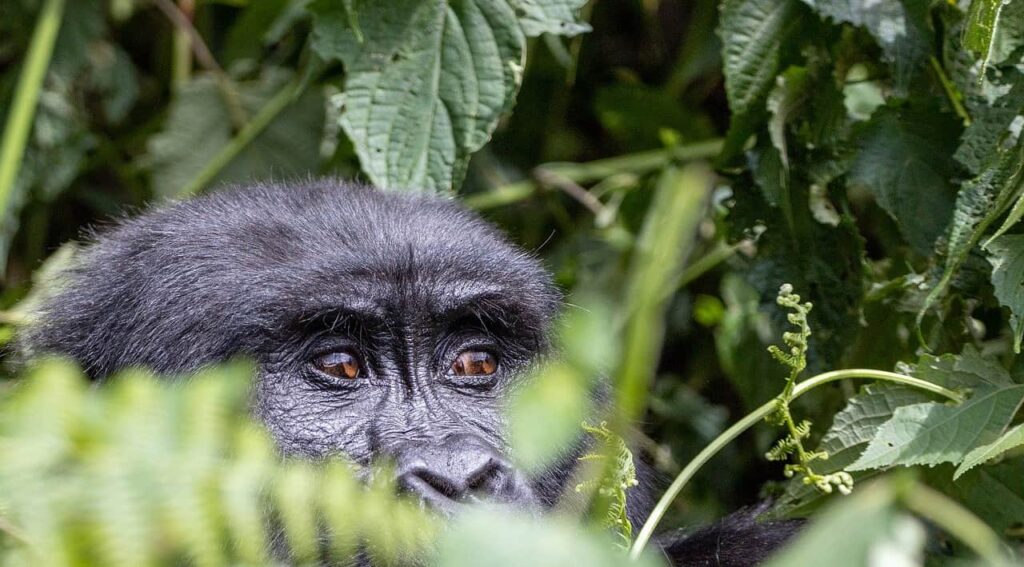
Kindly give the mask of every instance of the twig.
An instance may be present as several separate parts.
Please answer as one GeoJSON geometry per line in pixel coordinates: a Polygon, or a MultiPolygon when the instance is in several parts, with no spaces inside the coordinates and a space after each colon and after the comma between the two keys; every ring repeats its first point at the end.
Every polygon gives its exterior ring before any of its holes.
{"type": "Polygon", "coordinates": [[[217,62],[209,48],[188,16],[172,0],[151,0],[176,27],[187,35],[190,41],[192,51],[197,60],[203,68],[212,73],[223,96],[232,122],[236,130],[240,130],[245,127],[248,121],[248,117],[239,95],[237,87],[234,82],[217,62]]]}
{"type": "Polygon", "coordinates": [[[604,217],[608,214],[604,205],[593,195],[572,180],[557,173],[546,169],[542,165],[534,170],[533,175],[541,185],[553,187],[558,189],[570,196],[589,210],[598,218],[604,217]]]}
{"type": "MultiPolygon", "coordinates": [[[[722,139],[715,139],[669,148],[635,153],[582,163],[552,162],[537,167],[546,171],[554,173],[581,185],[605,179],[615,174],[628,173],[639,175],[658,170],[671,163],[714,158],[722,149],[722,139]]],[[[508,205],[528,199],[534,195],[538,189],[537,184],[528,180],[524,180],[501,186],[486,192],[468,196],[463,201],[465,206],[478,210],[484,210],[508,205]]]]}

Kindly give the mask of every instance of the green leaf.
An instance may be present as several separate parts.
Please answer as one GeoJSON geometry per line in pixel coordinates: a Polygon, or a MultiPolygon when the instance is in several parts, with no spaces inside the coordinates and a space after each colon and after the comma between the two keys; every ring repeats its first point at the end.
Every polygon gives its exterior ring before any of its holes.
{"type": "Polygon", "coordinates": [[[1024,47],[1024,0],[1004,0],[998,23],[991,44],[990,42],[989,65],[1012,64],[1012,57],[1020,47],[1024,47]]]}
{"type": "MultiPolygon", "coordinates": [[[[164,130],[150,138],[143,164],[152,168],[154,192],[162,196],[178,196],[205,167],[212,157],[232,140],[232,123],[221,92],[212,77],[199,75],[177,93],[172,102],[164,130]]],[[[312,88],[295,102],[287,107],[213,179],[217,183],[249,181],[274,177],[305,175],[318,169],[321,134],[323,127],[324,105],[322,97],[312,88]]],[[[262,80],[238,84],[241,103],[252,116],[288,82],[286,73],[269,73],[262,80]]]]}
{"type": "Polygon", "coordinates": [[[943,232],[952,214],[956,191],[949,181],[955,172],[951,159],[959,131],[957,120],[928,107],[909,106],[899,108],[887,107],[877,109],[858,138],[858,150],[849,175],[849,184],[867,187],[875,197],[881,207],[893,217],[907,241],[920,253],[927,254],[931,251],[934,240],[943,232]]]}
{"type": "Polygon", "coordinates": [[[922,403],[898,408],[891,419],[880,427],[878,433],[858,460],[848,468],[852,471],[872,469],[896,465],[934,465],[946,462],[960,463],[967,453],[980,444],[987,443],[1000,434],[1009,423],[1024,399],[1024,385],[1003,388],[979,387],[970,399],[956,406],[933,403],[922,403]]]}
{"type": "Polygon", "coordinates": [[[536,2],[521,2],[516,5],[525,21],[521,28],[515,8],[507,1],[466,0],[461,2],[406,0],[384,3],[365,0],[353,3],[359,19],[360,40],[352,30],[348,11],[342,3],[322,0],[309,7],[314,15],[313,48],[322,58],[341,61],[346,69],[344,108],[339,122],[354,145],[363,169],[375,185],[396,190],[447,192],[455,190],[462,182],[470,156],[488,141],[500,117],[510,109],[522,79],[526,42],[524,27],[532,33],[556,30],[577,34],[583,28],[571,26],[564,19],[576,2],[558,2],[546,7],[536,2]]]}
{"type": "Polygon", "coordinates": [[[838,500],[814,522],[792,543],[766,563],[765,567],[818,567],[826,563],[831,567],[860,567],[866,565],[920,565],[920,555],[926,539],[924,527],[915,519],[899,512],[895,506],[894,488],[891,483],[878,482],[857,491],[851,496],[838,500]]]}
{"type": "Polygon", "coordinates": [[[990,102],[983,96],[971,97],[968,101],[972,119],[971,124],[966,127],[954,156],[956,160],[966,166],[975,174],[979,173],[1000,156],[1001,152],[1013,146],[1018,140],[1011,126],[1024,113],[1024,78],[1019,73],[1007,71],[1004,76],[1013,78],[1009,83],[1009,91],[990,102]],[[998,147],[1001,151],[992,151],[998,147]]]}
{"type": "Polygon", "coordinates": [[[981,61],[981,72],[983,73],[988,64],[1000,19],[1000,15],[1006,1],[1002,0],[972,0],[969,8],[967,21],[964,30],[962,41],[964,47],[976,53],[981,61]]]}
{"type": "Polygon", "coordinates": [[[988,228],[1021,194],[1021,184],[1024,179],[1024,137],[1020,137],[1013,149],[1001,152],[998,159],[978,176],[964,183],[957,197],[947,234],[945,266],[942,275],[925,300],[918,315],[918,323],[934,302],[945,293],[954,275],[988,228]]]}
{"type": "Polygon", "coordinates": [[[572,36],[591,31],[588,23],[578,21],[577,16],[587,0],[509,0],[509,3],[515,11],[521,26],[525,34],[532,37],[538,36],[544,33],[567,36],[572,36]]]}
{"type": "Polygon", "coordinates": [[[594,105],[594,110],[601,124],[624,149],[636,150],[661,147],[663,133],[668,129],[679,136],[679,141],[684,143],[711,137],[714,131],[706,116],[694,113],[669,93],[639,84],[617,84],[597,90],[594,105]]]}
{"type": "Polygon", "coordinates": [[[976,514],[997,532],[1006,533],[1020,528],[1021,520],[1024,516],[1024,493],[1021,489],[1021,483],[1024,478],[1024,459],[1016,458],[993,465],[975,468],[965,473],[954,482],[952,466],[946,465],[924,470],[928,483],[962,503],[967,508],[976,514]]]}
{"type": "Polygon", "coordinates": [[[820,14],[837,22],[843,22],[863,27],[873,36],[883,51],[886,59],[893,64],[895,79],[900,90],[906,88],[914,74],[922,68],[929,51],[930,32],[926,26],[928,2],[924,0],[888,0],[881,2],[873,0],[802,0],[820,14]]]}
{"type": "Polygon", "coordinates": [[[968,453],[959,466],[953,476],[954,480],[958,479],[965,473],[980,464],[993,459],[1016,447],[1024,446],[1024,424],[1019,424],[1009,430],[994,442],[977,448],[968,453]]]}
{"type": "Polygon", "coordinates": [[[481,558],[486,558],[486,564],[497,567],[511,567],[527,564],[540,567],[561,567],[567,565],[583,565],[601,567],[626,566],[652,567],[659,564],[655,554],[644,554],[634,564],[625,554],[614,549],[611,540],[583,530],[579,525],[565,518],[551,517],[543,518],[521,515],[515,515],[497,510],[476,508],[463,515],[440,542],[438,564],[447,567],[476,567],[482,563],[481,558]]]}
{"type": "Polygon", "coordinates": [[[1020,354],[1022,338],[1024,334],[1024,235],[1014,234],[1001,236],[986,245],[989,261],[992,265],[992,282],[995,294],[1000,303],[1010,310],[1010,323],[1014,337],[1014,351],[1020,354]]]}
{"type": "Polygon", "coordinates": [[[959,355],[948,354],[940,356],[925,354],[920,357],[916,365],[909,367],[905,373],[951,389],[968,389],[985,386],[1003,387],[1013,385],[1009,372],[995,360],[982,356],[972,345],[967,345],[959,355]]]}
{"type": "Polygon", "coordinates": [[[740,116],[752,111],[763,111],[763,102],[781,69],[783,48],[789,41],[799,25],[803,10],[798,0],[725,0],[721,6],[720,26],[718,32],[723,44],[723,69],[726,91],[730,107],[734,115],[740,116]]]}
{"type": "Polygon", "coordinates": [[[564,452],[581,433],[580,424],[590,410],[589,380],[574,368],[564,363],[554,363],[540,370],[516,393],[508,409],[509,431],[514,458],[518,464],[528,471],[541,470],[564,452]]]}
{"type": "MultiPolygon", "coordinates": [[[[828,459],[815,464],[815,473],[828,474],[843,470],[857,460],[868,444],[876,435],[880,426],[891,419],[897,408],[913,404],[927,402],[933,399],[928,394],[913,388],[883,384],[872,384],[867,386],[858,394],[848,400],[846,407],[836,414],[830,427],[815,450],[828,452],[828,459]]],[[[798,479],[787,482],[787,489],[776,507],[785,511],[797,511],[808,505],[818,504],[822,497],[821,493],[812,486],[808,486],[798,479]]]]}

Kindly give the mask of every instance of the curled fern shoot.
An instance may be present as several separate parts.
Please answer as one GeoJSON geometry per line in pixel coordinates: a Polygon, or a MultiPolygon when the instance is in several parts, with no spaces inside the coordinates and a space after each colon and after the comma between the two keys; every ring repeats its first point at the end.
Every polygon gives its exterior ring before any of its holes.
{"type": "Polygon", "coordinates": [[[792,311],[787,316],[787,321],[797,329],[783,333],[783,340],[788,350],[772,345],[768,347],[769,353],[782,365],[790,369],[783,392],[775,399],[776,409],[765,418],[770,424],[787,427],[788,435],[779,441],[766,453],[765,458],[772,461],[795,461],[784,465],[784,475],[788,478],[800,476],[804,484],[813,486],[823,493],[832,493],[834,489],[845,495],[853,490],[853,478],[848,472],[840,471],[830,474],[818,474],[812,469],[811,462],[829,459],[826,451],[809,451],[802,444],[810,435],[812,423],[806,419],[796,424],[789,406],[798,377],[807,366],[806,355],[811,331],[807,317],[813,306],[810,302],[802,303],[799,295],[794,292],[792,285],[787,283],[780,287],[777,304],[792,311]]]}

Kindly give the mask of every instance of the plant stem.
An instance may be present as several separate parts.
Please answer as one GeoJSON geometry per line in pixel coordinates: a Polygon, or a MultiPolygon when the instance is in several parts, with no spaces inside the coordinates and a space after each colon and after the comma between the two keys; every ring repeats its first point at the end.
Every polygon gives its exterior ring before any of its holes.
{"type": "MultiPolygon", "coordinates": [[[[577,184],[584,184],[598,181],[619,173],[643,174],[660,169],[674,161],[688,161],[713,158],[721,151],[722,140],[714,139],[686,145],[619,156],[582,163],[556,162],[539,165],[537,170],[550,173],[569,180],[577,184]]],[[[538,185],[529,179],[501,186],[489,191],[469,196],[462,201],[465,206],[478,210],[490,209],[515,203],[529,198],[537,191],[538,185]]]]}
{"type": "MultiPolygon", "coordinates": [[[[630,559],[637,559],[672,502],[698,470],[731,441],[773,412],[777,410],[778,399],[773,399],[753,411],[730,427],[707,446],[683,469],[660,499],[640,531],[630,551],[630,559]]],[[[817,387],[832,382],[845,379],[872,379],[900,383],[944,396],[958,403],[963,401],[963,397],[958,393],[938,385],[913,377],[891,372],[869,369],[847,369],[822,373],[798,384],[794,387],[790,399],[792,400],[817,387]]]]}
{"type": "Polygon", "coordinates": [[[933,71],[936,75],[944,91],[956,114],[961,118],[962,122],[965,127],[971,125],[972,121],[970,116],[962,102],[962,95],[946,74],[940,62],[933,55],[929,59],[933,71]]]}
{"type": "MultiPolygon", "coordinates": [[[[63,15],[64,0],[46,0],[39,15],[28,50],[25,61],[8,115],[0,148],[0,216],[10,215],[12,197],[20,166],[32,127],[40,93],[51,58],[63,15]]],[[[4,269],[0,265],[0,273],[4,269]]]]}
{"type": "Polygon", "coordinates": [[[208,184],[256,137],[261,133],[294,98],[302,87],[301,77],[297,77],[286,85],[266,103],[236,135],[228,144],[224,146],[180,192],[179,196],[190,196],[198,193],[208,184]]]}
{"type": "Polygon", "coordinates": [[[961,541],[970,548],[982,559],[984,564],[998,567],[1009,566],[1010,563],[1000,548],[1000,538],[990,527],[968,510],[944,495],[924,485],[916,484],[903,497],[903,501],[909,509],[935,524],[961,541]]]}

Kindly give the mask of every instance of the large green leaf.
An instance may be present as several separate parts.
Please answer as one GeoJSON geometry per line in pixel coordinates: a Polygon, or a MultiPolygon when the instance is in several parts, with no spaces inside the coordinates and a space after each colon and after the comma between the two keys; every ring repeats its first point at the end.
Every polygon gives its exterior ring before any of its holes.
{"type": "Polygon", "coordinates": [[[972,0],[970,6],[962,40],[964,46],[977,54],[981,62],[982,72],[988,64],[991,52],[997,36],[997,28],[1000,23],[1000,15],[1007,0],[972,0]]]}
{"type": "MultiPolygon", "coordinates": [[[[232,140],[232,123],[222,95],[213,77],[199,76],[182,88],[173,99],[165,129],[149,139],[145,164],[152,168],[154,191],[157,195],[171,197],[179,195],[207,165],[208,161],[232,140]]],[[[214,178],[217,183],[249,181],[263,178],[302,175],[317,170],[319,162],[319,146],[323,126],[324,106],[322,97],[316,89],[309,91],[285,109],[229,163],[214,178]]],[[[254,114],[278,91],[285,86],[288,77],[283,73],[269,73],[263,80],[238,84],[241,103],[250,114],[254,114]]]]}
{"type": "MultiPolygon", "coordinates": [[[[817,449],[825,451],[830,455],[827,460],[815,464],[814,471],[820,474],[828,474],[843,470],[857,459],[877,433],[880,426],[891,419],[897,408],[929,401],[932,397],[922,391],[908,387],[883,384],[872,384],[865,387],[862,392],[849,399],[845,408],[835,415],[832,425],[823,437],[817,449]]],[[[780,498],[777,508],[787,513],[815,504],[823,495],[813,487],[804,484],[801,479],[793,479],[788,483],[785,494],[780,498]]]]}
{"type": "Polygon", "coordinates": [[[965,473],[980,464],[998,457],[1010,450],[1024,445],[1024,424],[1019,424],[1006,432],[998,439],[992,443],[977,448],[968,453],[954,473],[954,480],[958,479],[965,473]]]}
{"type": "Polygon", "coordinates": [[[931,251],[933,242],[944,230],[952,214],[956,191],[949,179],[956,172],[951,158],[960,128],[955,120],[929,107],[908,106],[904,107],[886,107],[876,110],[858,139],[858,151],[850,172],[849,183],[868,188],[882,207],[895,219],[907,241],[919,252],[926,254],[931,251]]]}
{"type": "Polygon", "coordinates": [[[396,190],[447,192],[456,189],[462,182],[470,155],[488,141],[500,117],[509,110],[522,79],[527,34],[554,30],[571,35],[586,28],[566,21],[566,15],[577,2],[563,1],[548,5],[532,1],[519,2],[474,0],[451,2],[444,0],[399,0],[386,3],[364,0],[346,3],[322,0],[309,7],[314,14],[313,47],[322,58],[341,61],[345,68],[344,106],[339,123],[353,143],[363,169],[375,185],[396,190]],[[517,9],[524,22],[517,20],[517,9]]]}
{"type": "Polygon", "coordinates": [[[1006,428],[1024,399],[1024,385],[1003,388],[979,387],[970,399],[956,406],[934,403],[921,403],[898,408],[891,419],[880,427],[877,434],[860,458],[848,468],[853,471],[872,469],[896,465],[934,465],[947,462],[960,463],[968,452],[981,444],[990,442],[1006,428]]]}
{"type": "Polygon", "coordinates": [[[1013,234],[1001,236],[990,242],[985,246],[989,253],[989,260],[992,265],[992,282],[995,294],[1001,304],[1010,310],[1010,325],[1013,331],[1014,339],[1014,351],[1019,353],[1021,349],[1021,343],[1024,336],[1024,235],[1013,234]]]}
{"type": "Polygon", "coordinates": [[[601,567],[626,566],[650,567],[661,564],[654,553],[645,554],[636,562],[630,561],[626,554],[609,547],[609,541],[582,529],[579,525],[564,518],[540,519],[524,515],[514,515],[497,510],[475,509],[461,517],[442,539],[439,546],[439,560],[436,564],[448,567],[473,567],[483,564],[498,567],[512,567],[526,564],[542,567],[550,566],[581,565],[601,567]],[[526,541],[529,551],[524,555],[526,541]]]}
{"type": "Polygon", "coordinates": [[[725,0],[721,6],[720,26],[718,32],[723,44],[723,69],[726,91],[733,115],[740,116],[752,111],[763,111],[763,102],[781,69],[783,48],[798,27],[803,11],[798,0],[725,0]]]}

